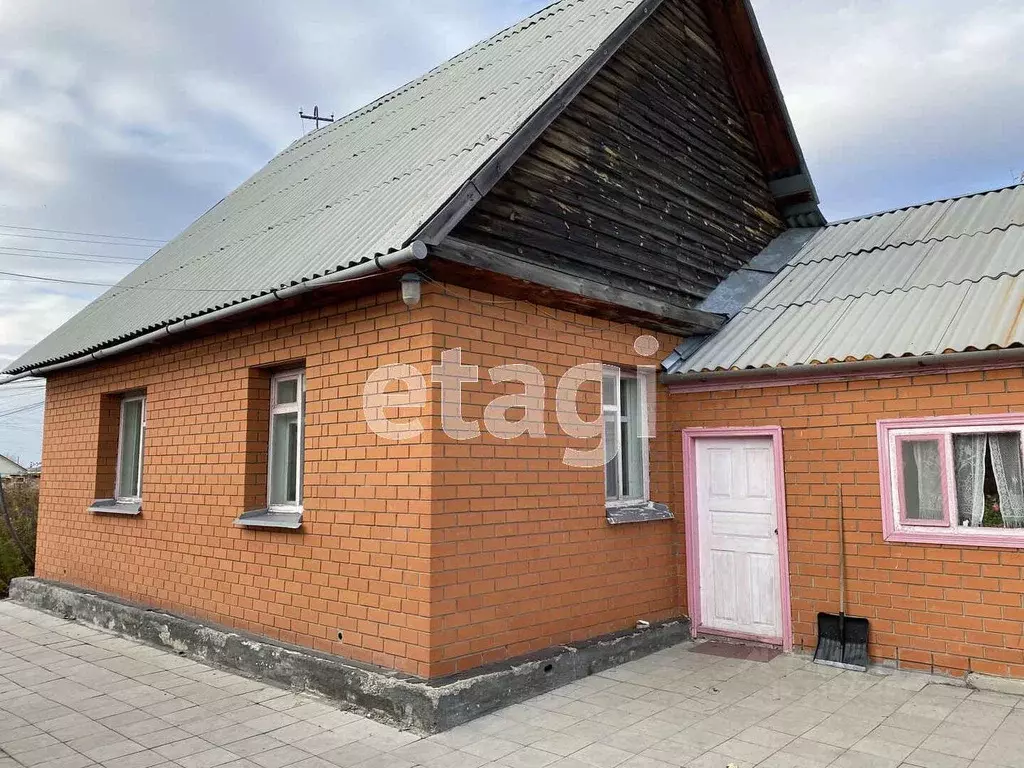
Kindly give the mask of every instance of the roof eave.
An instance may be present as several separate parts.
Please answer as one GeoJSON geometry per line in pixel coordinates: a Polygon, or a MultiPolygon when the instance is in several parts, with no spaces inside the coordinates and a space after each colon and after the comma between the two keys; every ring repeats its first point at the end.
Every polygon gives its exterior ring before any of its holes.
{"type": "Polygon", "coordinates": [[[270,290],[261,296],[164,325],[128,338],[63,358],[44,360],[35,364],[13,367],[4,370],[10,377],[0,382],[0,386],[29,377],[44,376],[54,372],[82,365],[127,352],[170,336],[214,323],[318,289],[347,282],[400,267],[408,263],[425,259],[429,250],[422,241],[415,240],[403,249],[382,255],[378,254],[374,258],[327,275],[297,283],[288,287],[270,290]]]}
{"type": "Polygon", "coordinates": [[[886,358],[822,364],[736,370],[698,371],[661,375],[660,380],[674,393],[784,386],[833,380],[864,378],[881,378],[937,372],[948,369],[980,369],[1019,366],[1024,361],[1024,347],[886,358]]]}

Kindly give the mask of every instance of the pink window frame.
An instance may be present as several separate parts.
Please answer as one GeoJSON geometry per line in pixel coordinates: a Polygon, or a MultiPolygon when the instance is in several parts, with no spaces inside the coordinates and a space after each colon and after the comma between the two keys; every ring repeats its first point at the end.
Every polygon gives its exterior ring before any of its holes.
{"type": "MultiPolygon", "coordinates": [[[[950,515],[949,527],[944,528],[932,525],[897,526],[896,512],[893,508],[892,470],[894,465],[889,451],[890,433],[895,430],[911,429],[940,430],[975,427],[988,429],[1006,427],[1008,431],[1024,430],[1024,414],[1019,413],[961,416],[947,416],[881,420],[877,422],[880,491],[883,537],[886,542],[1024,549],[1024,528],[1009,532],[1005,529],[962,528],[952,525],[953,510],[956,506],[955,483],[950,482],[948,487],[950,515]]],[[[943,431],[944,439],[951,441],[950,433],[943,431]]]]}
{"type": "Polygon", "coordinates": [[[940,432],[938,433],[918,433],[907,435],[896,435],[894,441],[894,450],[896,461],[896,480],[899,490],[899,518],[901,526],[925,526],[950,528],[952,519],[951,506],[953,502],[950,491],[949,462],[949,433],[940,432]],[[904,443],[913,443],[915,442],[936,442],[938,446],[943,514],[942,518],[936,520],[912,519],[907,517],[907,509],[902,447],[904,443]]]}

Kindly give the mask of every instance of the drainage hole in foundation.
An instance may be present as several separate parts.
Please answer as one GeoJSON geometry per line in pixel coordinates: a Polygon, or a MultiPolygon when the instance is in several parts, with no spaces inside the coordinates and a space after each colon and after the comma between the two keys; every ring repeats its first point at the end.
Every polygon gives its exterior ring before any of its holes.
{"type": "Polygon", "coordinates": [[[552,664],[548,664],[544,666],[543,671],[546,674],[550,674],[553,670],[553,666],[552,664]]]}

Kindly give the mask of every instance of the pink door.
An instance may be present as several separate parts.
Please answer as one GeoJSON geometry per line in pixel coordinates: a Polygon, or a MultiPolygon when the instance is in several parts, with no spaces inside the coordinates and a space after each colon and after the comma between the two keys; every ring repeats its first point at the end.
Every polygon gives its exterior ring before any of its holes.
{"type": "Polygon", "coordinates": [[[695,440],[695,461],[699,578],[699,630],[782,644],[783,634],[783,591],[781,582],[778,504],[772,437],[706,437],[695,440]]]}

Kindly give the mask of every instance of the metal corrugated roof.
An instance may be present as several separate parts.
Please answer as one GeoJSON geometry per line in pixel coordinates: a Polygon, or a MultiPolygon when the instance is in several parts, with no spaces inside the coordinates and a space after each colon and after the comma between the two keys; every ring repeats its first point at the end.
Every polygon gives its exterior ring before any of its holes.
{"type": "Polygon", "coordinates": [[[669,374],[769,368],[1002,348],[1024,343],[1024,184],[1005,189],[889,212],[822,228],[795,254],[773,280],[718,333],[684,360],[672,359],[669,374]]]}
{"type": "Polygon", "coordinates": [[[1015,225],[1024,225],[1024,193],[1020,184],[999,190],[929,203],[832,224],[822,229],[818,236],[799,256],[800,261],[811,261],[864,251],[957,237],[967,234],[985,233],[1015,225]]]}
{"type": "Polygon", "coordinates": [[[356,112],[295,142],[137,269],[7,368],[10,374],[73,357],[189,317],[195,317],[405,247],[423,227],[595,53],[642,4],[643,0],[563,0],[458,56],[424,76],[356,112]]]}

